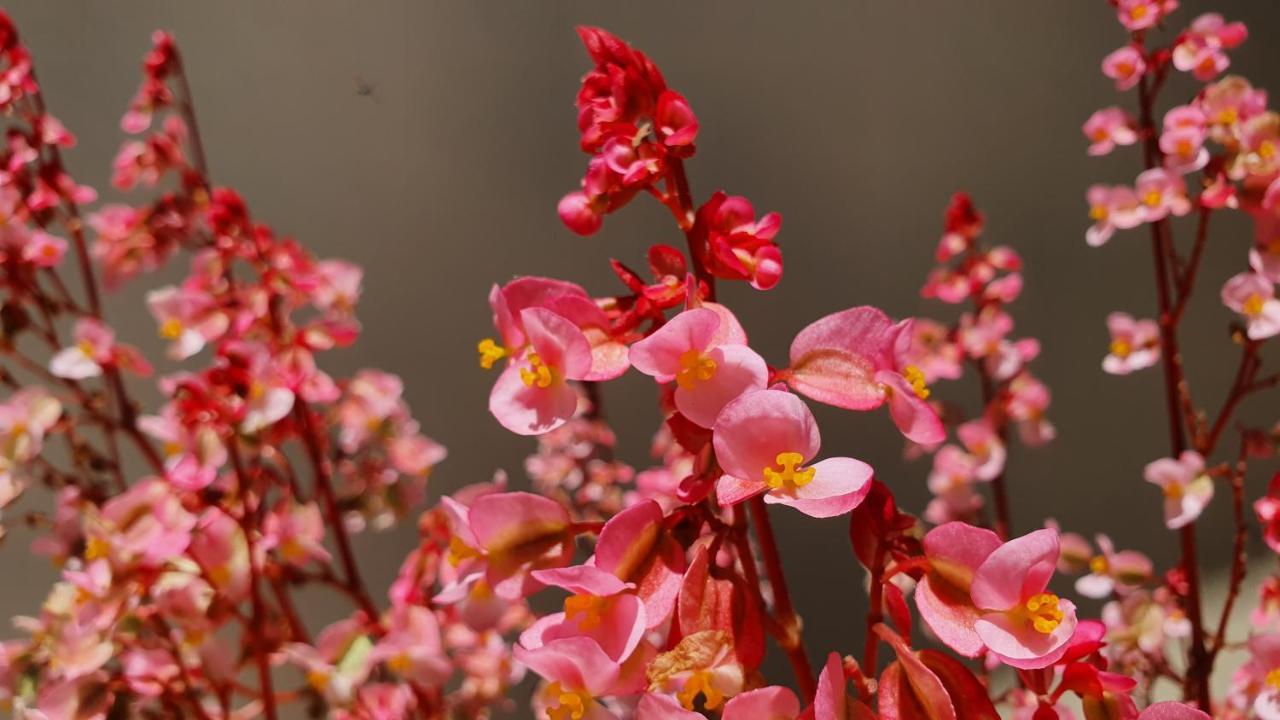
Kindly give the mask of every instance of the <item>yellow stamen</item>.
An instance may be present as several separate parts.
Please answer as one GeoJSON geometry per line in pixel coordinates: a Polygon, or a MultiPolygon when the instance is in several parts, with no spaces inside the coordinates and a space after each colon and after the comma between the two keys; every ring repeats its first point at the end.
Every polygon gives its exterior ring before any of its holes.
{"type": "Polygon", "coordinates": [[[1260,157],[1265,160],[1270,160],[1276,155],[1276,147],[1274,142],[1270,140],[1265,140],[1259,144],[1257,152],[1260,157]]]}
{"type": "Polygon", "coordinates": [[[330,673],[319,670],[312,670],[306,674],[307,682],[317,691],[322,692],[328,687],[330,680],[330,673]]]}
{"type": "Polygon", "coordinates": [[[555,375],[551,368],[543,361],[537,353],[530,352],[528,356],[530,368],[520,368],[520,376],[523,383],[528,387],[549,388],[555,380],[555,375]]]}
{"type": "Polygon", "coordinates": [[[1162,197],[1162,193],[1157,190],[1149,190],[1143,197],[1143,202],[1150,207],[1156,207],[1160,205],[1162,197]]]}
{"type": "Polygon", "coordinates": [[[689,710],[694,710],[696,700],[700,694],[704,699],[703,708],[707,710],[713,710],[720,706],[724,699],[723,694],[711,684],[711,673],[705,670],[695,672],[686,680],[681,691],[677,693],[677,698],[683,707],[689,710]]]}
{"type": "Polygon", "coordinates": [[[450,543],[447,555],[448,562],[455,567],[465,560],[478,556],[477,551],[467,545],[457,537],[455,536],[450,539],[450,543]]]}
{"type": "Polygon", "coordinates": [[[1183,486],[1177,483],[1173,483],[1163,487],[1162,490],[1164,496],[1172,500],[1176,500],[1181,499],[1185,492],[1183,486]]]}
{"type": "Polygon", "coordinates": [[[1097,222],[1101,222],[1107,218],[1109,214],[1107,207],[1103,205],[1097,205],[1090,208],[1089,215],[1091,219],[1097,222]]]}
{"type": "Polygon", "coordinates": [[[1268,672],[1265,679],[1265,683],[1272,688],[1280,690],[1280,668],[1275,668],[1268,672]]]}
{"type": "Polygon", "coordinates": [[[928,399],[931,393],[930,389],[927,386],[924,374],[916,365],[908,365],[904,371],[904,376],[912,388],[917,397],[923,400],[928,399]]]}
{"type": "Polygon", "coordinates": [[[82,340],[76,344],[81,353],[88,357],[93,358],[96,354],[96,349],[93,343],[87,340],[82,340]]]}
{"type": "Polygon", "coordinates": [[[566,619],[577,619],[578,630],[587,631],[599,626],[602,621],[602,613],[605,603],[604,599],[590,595],[582,594],[567,597],[564,602],[564,610],[566,619]]]}
{"type": "Polygon", "coordinates": [[[486,338],[477,343],[477,349],[480,354],[479,361],[480,366],[484,369],[491,369],[497,361],[507,356],[508,353],[505,347],[499,345],[491,338],[486,338]]]}
{"type": "Polygon", "coordinates": [[[772,489],[781,489],[785,487],[792,489],[804,486],[813,480],[816,471],[812,468],[799,469],[804,461],[803,454],[792,452],[782,452],[775,457],[775,462],[781,470],[776,470],[772,467],[765,467],[763,471],[765,483],[772,489]]]}
{"type": "Polygon", "coordinates": [[[92,537],[87,542],[85,552],[85,560],[92,561],[107,556],[110,551],[110,546],[108,542],[98,537],[92,537]]]}
{"type": "Polygon", "coordinates": [[[1090,572],[1097,575],[1103,575],[1108,573],[1109,569],[1109,564],[1106,558],[1100,555],[1092,558],[1089,563],[1090,572]]]}
{"type": "Polygon", "coordinates": [[[1136,20],[1141,20],[1148,14],[1148,6],[1140,4],[1132,7],[1129,12],[1131,19],[1136,20]]]}
{"type": "Polygon", "coordinates": [[[1063,612],[1059,609],[1059,597],[1051,593],[1040,593],[1029,598],[1026,602],[1024,607],[1032,624],[1036,631],[1045,634],[1050,634],[1058,627],[1064,616],[1063,612]]]}
{"type": "Polygon", "coordinates": [[[709,380],[714,376],[717,369],[717,363],[697,350],[692,349],[683,353],[679,360],[681,368],[676,375],[676,381],[678,386],[685,389],[691,389],[696,386],[698,382],[704,382],[709,380]]]}
{"type": "Polygon", "coordinates": [[[565,690],[559,682],[552,682],[543,690],[544,696],[547,700],[546,711],[549,720],[580,720],[585,716],[587,708],[591,701],[590,695],[580,692],[565,690]]]}
{"type": "Polygon", "coordinates": [[[163,323],[159,329],[159,334],[161,338],[168,340],[174,340],[181,336],[183,329],[182,323],[175,318],[170,318],[163,323]]]}
{"type": "Polygon", "coordinates": [[[1253,293],[1243,302],[1242,311],[1246,316],[1256,316],[1261,314],[1264,306],[1264,301],[1261,295],[1257,293],[1253,293]]]}
{"type": "Polygon", "coordinates": [[[1131,354],[1133,349],[1131,343],[1124,339],[1116,339],[1111,342],[1109,348],[1112,355],[1121,358],[1126,358],[1131,354]]]}
{"type": "Polygon", "coordinates": [[[1219,112],[1215,120],[1220,124],[1230,126],[1238,122],[1239,116],[1237,109],[1233,107],[1226,107],[1219,112]]]}
{"type": "Polygon", "coordinates": [[[386,663],[388,668],[395,673],[402,675],[407,675],[412,669],[412,660],[408,653],[403,651],[390,658],[386,663]]]}

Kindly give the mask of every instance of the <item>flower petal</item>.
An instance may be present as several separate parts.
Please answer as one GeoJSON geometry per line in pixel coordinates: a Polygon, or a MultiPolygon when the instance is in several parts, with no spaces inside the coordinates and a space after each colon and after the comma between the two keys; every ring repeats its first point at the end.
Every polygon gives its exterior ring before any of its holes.
{"type": "Polygon", "coordinates": [[[720,316],[713,310],[706,308],[694,308],[680,313],[650,335],[632,345],[630,352],[630,362],[637,369],[661,382],[670,382],[681,369],[680,359],[684,353],[693,350],[701,353],[707,349],[721,324],[720,316]]]}
{"type": "Polygon", "coordinates": [[[811,466],[815,473],[810,482],[795,489],[793,494],[775,491],[765,495],[765,502],[789,505],[812,517],[823,518],[843,515],[859,505],[870,489],[873,469],[865,463],[851,458],[837,457],[823,460],[811,466]]]}
{"type": "Polygon", "coordinates": [[[563,382],[555,382],[548,388],[530,387],[525,384],[520,375],[520,367],[510,364],[499,376],[490,394],[489,410],[501,425],[512,432],[523,435],[539,435],[558,428],[571,418],[577,409],[578,396],[572,387],[563,382]]]}
{"type": "Polygon", "coordinates": [[[976,607],[989,610],[1008,610],[1020,604],[1023,599],[1040,592],[1045,588],[1054,571],[1060,551],[1058,533],[1051,529],[1042,529],[1009,541],[993,551],[975,572],[970,592],[976,607]]]}
{"type": "Polygon", "coordinates": [[[775,467],[777,454],[788,452],[800,453],[806,462],[818,453],[820,445],[820,435],[811,411],[799,397],[786,391],[768,389],[744,394],[727,405],[721,412],[715,424],[713,438],[717,459],[725,473],[743,480],[762,480],[765,467],[775,467]]]}
{"type": "Polygon", "coordinates": [[[720,412],[729,402],[749,391],[765,389],[768,377],[767,365],[762,358],[745,345],[727,345],[712,349],[707,357],[716,363],[714,374],[709,380],[697,382],[690,387],[677,387],[674,393],[674,401],[677,408],[684,416],[697,425],[708,428],[713,427],[720,412]]]}

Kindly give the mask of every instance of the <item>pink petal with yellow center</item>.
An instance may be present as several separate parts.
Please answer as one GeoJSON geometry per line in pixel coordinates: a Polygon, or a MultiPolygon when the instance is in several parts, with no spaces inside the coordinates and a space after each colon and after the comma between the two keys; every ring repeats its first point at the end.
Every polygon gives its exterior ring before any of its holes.
{"type": "Polygon", "coordinates": [[[861,503],[870,488],[874,470],[866,463],[850,458],[836,457],[823,460],[811,466],[815,472],[812,481],[795,488],[793,492],[773,491],[764,497],[766,503],[788,505],[812,517],[819,518],[833,517],[845,514],[861,503]]]}
{"type": "Polygon", "coordinates": [[[765,389],[768,377],[766,361],[745,345],[727,345],[711,349],[706,357],[716,365],[711,379],[697,382],[690,387],[677,387],[674,393],[674,401],[677,408],[684,416],[697,425],[708,428],[713,427],[720,412],[731,401],[748,392],[765,389]]]}

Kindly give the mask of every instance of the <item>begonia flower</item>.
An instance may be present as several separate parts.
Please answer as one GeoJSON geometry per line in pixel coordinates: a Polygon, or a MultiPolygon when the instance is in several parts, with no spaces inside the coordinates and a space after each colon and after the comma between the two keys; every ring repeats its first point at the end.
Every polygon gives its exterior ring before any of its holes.
{"type": "Polygon", "coordinates": [[[746,392],[764,389],[769,373],[763,359],[744,344],[723,343],[720,339],[721,318],[716,312],[705,308],[693,308],[677,315],[648,337],[631,346],[630,362],[637,369],[661,382],[675,381],[674,401],[676,407],[686,418],[703,427],[711,428],[724,406],[746,392]]]}
{"type": "Polygon", "coordinates": [[[1280,334],[1280,299],[1275,297],[1275,284],[1261,274],[1246,272],[1232,277],[1224,285],[1221,292],[1221,299],[1225,306],[1242,316],[1245,321],[1247,336],[1253,340],[1262,340],[1280,334]]]}
{"type": "Polygon", "coordinates": [[[873,472],[870,466],[853,458],[835,457],[808,465],[819,449],[820,437],[814,418],[805,403],[797,396],[782,390],[760,390],[743,395],[723,408],[713,430],[713,442],[718,462],[725,473],[717,483],[718,500],[725,505],[732,505],[762,493],[766,502],[789,505],[813,517],[830,517],[847,513],[861,501],[868,491],[873,472]]]}
{"type": "Polygon", "coordinates": [[[1158,325],[1152,320],[1135,320],[1131,315],[1121,312],[1113,312],[1107,316],[1107,324],[1111,337],[1108,354],[1104,359],[1102,364],[1104,371],[1114,375],[1123,375],[1155,365],[1160,360],[1160,333],[1158,325]]]}
{"type": "Polygon", "coordinates": [[[1195,521],[1213,497],[1214,491],[1213,480],[1205,472],[1205,465],[1202,455],[1192,450],[1186,450],[1177,458],[1162,458],[1149,463],[1144,470],[1144,479],[1160,487],[1164,495],[1164,520],[1168,529],[1178,529],[1195,521]]]}

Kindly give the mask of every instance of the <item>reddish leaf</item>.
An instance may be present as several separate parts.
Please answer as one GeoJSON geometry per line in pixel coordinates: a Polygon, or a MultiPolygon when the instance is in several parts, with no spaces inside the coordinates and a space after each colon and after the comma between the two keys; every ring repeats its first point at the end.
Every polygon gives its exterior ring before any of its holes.
{"type": "Polygon", "coordinates": [[[901,635],[905,637],[910,637],[912,629],[911,615],[902,591],[892,583],[884,583],[883,588],[883,598],[888,615],[901,635]]]}
{"type": "Polygon", "coordinates": [[[999,720],[999,715],[991,701],[987,690],[964,664],[952,657],[936,650],[926,649],[918,652],[919,659],[939,679],[950,698],[958,720],[999,720]]]}

